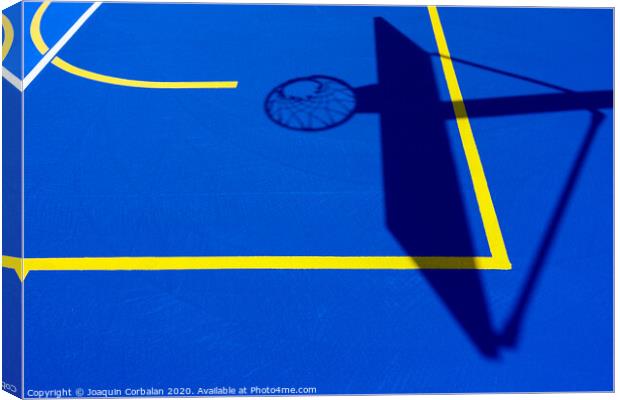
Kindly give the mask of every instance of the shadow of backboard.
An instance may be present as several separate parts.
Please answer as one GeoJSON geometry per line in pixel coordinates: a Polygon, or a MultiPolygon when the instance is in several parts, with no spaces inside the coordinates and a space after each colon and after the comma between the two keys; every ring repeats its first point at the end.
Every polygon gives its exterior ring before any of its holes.
{"type": "MultiPolygon", "coordinates": [[[[593,118],[570,174],[538,250],[536,259],[530,268],[526,284],[505,329],[497,331],[493,328],[478,265],[475,260],[476,252],[446,126],[446,120],[455,118],[454,108],[464,105],[441,101],[438,91],[438,79],[433,71],[432,57],[438,55],[426,52],[383,18],[375,18],[374,24],[378,83],[354,88],[339,79],[322,76],[295,79],[286,82],[317,81],[317,77],[334,81],[342,90],[354,92],[354,101],[341,104],[342,94],[327,96],[327,86],[320,84],[311,85],[308,92],[288,99],[295,115],[291,120],[303,120],[314,117],[306,114],[306,108],[317,113],[317,104],[327,104],[329,108],[318,122],[289,126],[282,120],[273,122],[290,129],[311,132],[324,130],[344,124],[356,113],[377,113],[380,117],[382,165],[386,227],[412,259],[440,256],[445,257],[470,257],[471,262],[461,265],[460,269],[422,268],[420,272],[482,355],[496,359],[502,346],[515,346],[527,306],[568,201],[602,117],[598,109],[613,106],[613,91],[575,92],[536,80],[458,59],[454,60],[558,90],[561,93],[467,100],[468,116],[493,116],[582,109],[591,111],[593,118]]],[[[269,104],[266,100],[266,110],[271,119],[269,104]]]]}

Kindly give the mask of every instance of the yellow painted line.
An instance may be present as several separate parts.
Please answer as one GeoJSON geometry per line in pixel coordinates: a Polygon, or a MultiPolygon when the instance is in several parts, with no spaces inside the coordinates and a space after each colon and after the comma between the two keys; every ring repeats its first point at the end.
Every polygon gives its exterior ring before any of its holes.
{"type": "Polygon", "coordinates": [[[4,31],[4,40],[2,43],[2,61],[4,61],[10,50],[13,42],[14,36],[14,30],[12,25],[9,19],[4,15],[2,15],[2,27],[4,31]]]}
{"type": "Polygon", "coordinates": [[[3,255],[3,266],[19,270],[23,268],[24,277],[31,271],[88,271],[157,270],[225,270],[248,269],[275,270],[305,269],[312,270],[338,270],[342,269],[359,270],[401,270],[424,269],[509,269],[510,265],[497,263],[492,257],[423,257],[389,256],[351,257],[329,256],[234,256],[162,257],[114,257],[70,258],[27,258],[23,260],[23,267],[20,259],[3,255]]]}
{"type": "Polygon", "coordinates": [[[510,265],[509,259],[485,175],[463,99],[458,82],[437,8],[429,5],[428,9],[443,70],[456,118],[457,124],[466,158],[469,167],[474,190],[481,214],[481,218],[483,223],[492,256],[500,265],[510,265]]]}
{"type": "Polygon", "coordinates": [[[442,66],[447,83],[470,173],[491,253],[491,257],[420,257],[398,256],[345,257],[327,256],[249,256],[227,257],[112,257],[77,258],[27,258],[23,260],[3,256],[3,265],[16,270],[22,280],[31,271],[68,271],[173,270],[227,270],[246,269],[279,270],[305,269],[310,270],[400,270],[429,269],[456,269],[509,270],[511,267],[489,190],[473,135],[436,7],[428,7],[439,52],[442,56],[442,66]]]}
{"type": "MultiPolygon", "coordinates": [[[[60,69],[70,74],[94,81],[115,85],[140,88],[161,89],[233,89],[238,87],[238,81],[199,81],[195,82],[179,81],[152,81],[128,79],[98,73],[81,68],[74,65],[57,56],[52,59],[51,63],[60,69]]],[[[45,54],[49,49],[41,34],[41,23],[43,16],[50,4],[50,1],[44,1],[37,10],[32,20],[30,27],[30,35],[35,46],[41,54],[45,54]]]]}
{"type": "Polygon", "coordinates": [[[2,266],[8,268],[12,269],[16,272],[18,276],[22,282],[25,277],[24,268],[21,258],[2,255],[2,266]]]}

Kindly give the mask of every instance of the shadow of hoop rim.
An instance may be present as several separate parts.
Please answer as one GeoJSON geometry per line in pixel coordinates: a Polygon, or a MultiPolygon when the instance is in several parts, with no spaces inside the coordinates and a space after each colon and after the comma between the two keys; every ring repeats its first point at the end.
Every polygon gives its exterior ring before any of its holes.
{"type": "Polygon", "coordinates": [[[357,101],[355,89],[344,80],[332,76],[317,74],[313,75],[293,78],[286,81],[278,85],[269,92],[265,98],[263,105],[264,111],[270,121],[284,128],[302,132],[320,132],[335,128],[347,122],[355,115],[357,108],[357,101]],[[291,126],[284,123],[275,118],[271,112],[268,105],[270,98],[276,93],[288,86],[297,82],[313,80],[317,80],[318,79],[326,79],[337,83],[347,88],[352,94],[354,102],[353,106],[346,116],[334,123],[321,127],[316,128],[298,127],[291,126]]]}

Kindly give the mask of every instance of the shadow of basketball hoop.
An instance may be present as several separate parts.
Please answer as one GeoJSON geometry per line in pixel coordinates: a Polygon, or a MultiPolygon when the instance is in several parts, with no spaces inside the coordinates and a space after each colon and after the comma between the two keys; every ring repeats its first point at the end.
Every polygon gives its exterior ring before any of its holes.
{"type": "MultiPolygon", "coordinates": [[[[296,131],[317,132],[337,128],[361,113],[377,113],[380,117],[386,226],[409,256],[437,255],[448,256],[474,256],[473,244],[445,124],[446,120],[455,118],[452,103],[440,101],[431,58],[439,55],[426,52],[382,18],[374,18],[375,38],[377,61],[378,83],[355,88],[338,78],[320,75],[291,79],[277,86],[267,95],[264,105],[268,118],[279,126],[296,131]]],[[[501,347],[516,345],[518,334],[529,300],[541,271],[590,146],[603,117],[598,109],[613,107],[613,91],[576,92],[527,77],[459,59],[453,57],[454,61],[554,89],[557,93],[468,100],[466,104],[469,117],[509,115],[571,110],[589,110],[592,114],[591,124],[580,147],[579,156],[572,169],[537,252],[537,256],[529,270],[525,285],[503,330],[495,330],[492,326],[485,293],[478,270],[420,270],[425,278],[481,353],[488,357],[497,358],[501,347]]]]}
{"type": "Polygon", "coordinates": [[[268,95],[265,100],[264,106],[267,116],[275,123],[285,128],[307,132],[328,130],[347,122],[355,113],[356,98],[352,87],[342,80],[332,77],[321,75],[295,78],[278,85],[268,95]]]}

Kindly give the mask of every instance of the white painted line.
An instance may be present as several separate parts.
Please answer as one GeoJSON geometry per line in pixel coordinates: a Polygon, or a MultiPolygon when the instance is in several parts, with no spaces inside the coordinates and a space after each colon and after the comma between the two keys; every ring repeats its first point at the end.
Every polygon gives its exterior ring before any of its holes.
{"type": "Polygon", "coordinates": [[[27,75],[24,79],[23,84],[24,91],[29,85],[38,75],[52,60],[58,53],[96,10],[103,2],[95,2],[89,7],[71,27],[61,38],[44,56],[27,75]]]}
{"type": "Polygon", "coordinates": [[[21,91],[22,91],[22,81],[16,76],[14,74],[4,67],[2,67],[2,77],[4,78],[16,88],[21,91]]]}

